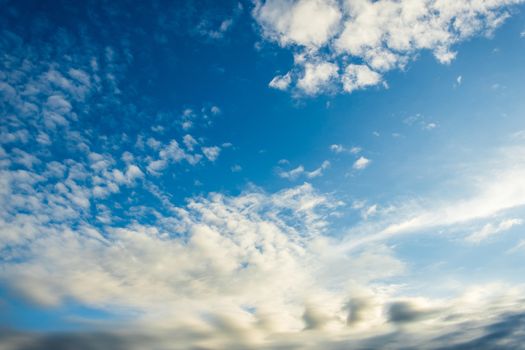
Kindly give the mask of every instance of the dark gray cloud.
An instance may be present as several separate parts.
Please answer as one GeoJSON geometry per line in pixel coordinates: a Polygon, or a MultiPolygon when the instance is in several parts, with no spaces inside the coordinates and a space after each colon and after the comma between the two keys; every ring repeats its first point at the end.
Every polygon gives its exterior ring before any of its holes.
{"type": "Polygon", "coordinates": [[[347,322],[349,326],[357,323],[366,319],[368,313],[373,306],[372,301],[368,298],[361,297],[357,298],[352,298],[347,304],[348,311],[347,322]]]}
{"type": "MultiPolygon", "coordinates": [[[[115,333],[106,332],[38,334],[9,330],[0,331],[0,348],[7,350],[98,350],[106,349],[117,350],[151,349],[153,350],[176,349],[313,349],[346,350],[350,349],[363,350],[373,349],[410,350],[414,349],[445,350],[518,350],[525,349],[525,312],[502,314],[489,324],[482,324],[470,322],[462,325],[452,332],[446,330],[439,336],[431,338],[425,338],[416,331],[398,331],[357,341],[350,338],[337,341],[323,340],[322,335],[318,339],[302,338],[303,333],[297,333],[297,337],[289,336],[278,339],[271,339],[257,346],[248,344],[240,339],[235,340],[234,333],[231,340],[218,342],[207,347],[200,344],[202,340],[213,338],[213,334],[199,334],[186,330],[181,330],[153,335],[139,332],[115,333]]],[[[402,319],[414,320],[411,312],[410,317],[406,315],[402,319]]]]}
{"type": "Polygon", "coordinates": [[[391,304],[388,309],[388,318],[390,322],[397,323],[406,323],[421,320],[431,315],[436,312],[433,310],[424,310],[420,308],[416,305],[410,302],[404,301],[399,301],[391,304]]]}

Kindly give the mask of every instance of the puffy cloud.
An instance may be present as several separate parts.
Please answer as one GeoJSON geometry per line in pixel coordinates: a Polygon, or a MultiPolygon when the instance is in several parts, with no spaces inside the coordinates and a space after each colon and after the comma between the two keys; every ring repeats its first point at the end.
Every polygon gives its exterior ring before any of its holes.
{"type": "Polygon", "coordinates": [[[181,148],[177,140],[171,140],[168,144],[164,145],[160,143],[154,148],[159,148],[158,157],[157,159],[150,159],[146,169],[153,175],[158,175],[171,163],[178,163],[185,161],[191,165],[195,165],[200,162],[204,155],[208,160],[213,161],[217,158],[220,152],[220,148],[215,146],[211,147],[201,147],[203,155],[193,152],[196,144],[197,146],[197,141],[190,135],[185,135],[183,138],[183,142],[188,152],[181,148]]]}
{"type": "Polygon", "coordinates": [[[371,70],[368,66],[364,65],[360,65],[350,64],[345,69],[345,71],[342,77],[342,82],[344,91],[349,92],[366,87],[375,85],[379,83],[382,79],[380,74],[376,72],[371,70]]]}
{"type": "Polygon", "coordinates": [[[467,1],[459,2],[452,0],[404,1],[384,0],[375,1],[369,0],[290,0],[286,1],[262,0],[257,2],[253,15],[260,26],[264,37],[296,52],[295,66],[288,74],[275,77],[270,86],[284,90],[292,83],[297,91],[310,95],[314,95],[337,86],[347,93],[383,82],[383,73],[396,68],[402,68],[422,50],[430,50],[440,63],[448,64],[455,58],[454,45],[475,35],[490,33],[503,23],[509,15],[508,7],[523,2],[523,0],[467,1]],[[340,69],[344,73],[338,75],[340,69]]]}
{"type": "Polygon", "coordinates": [[[333,144],[330,146],[330,150],[335,153],[340,153],[344,151],[345,150],[343,146],[339,144],[333,144]]]}
{"type": "Polygon", "coordinates": [[[188,134],[184,136],[183,139],[184,144],[189,151],[192,151],[193,149],[198,143],[191,135],[188,134]]]}
{"type": "Polygon", "coordinates": [[[330,85],[330,82],[338,76],[338,66],[332,63],[326,62],[319,62],[311,63],[309,62],[304,64],[304,73],[297,82],[297,87],[303,91],[307,94],[312,95],[316,94],[330,85]]]}
{"type": "MultiPolygon", "coordinates": [[[[68,178],[56,189],[43,186],[47,178],[28,171],[3,172],[0,201],[5,211],[0,214],[0,234],[3,252],[8,252],[1,263],[0,281],[21,296],[39,304],[54,307],[70,301],[115,314],[120,320],[121,324],[101,324],[104,329],[112,329],[92,338],[88,333],[70,334],[64,336],[5,333],[0,336],[0,344],[7,349],[32,348],[36,349],[78,343],[105,346],[107,338],[127,348],[173,344],[182,348],[200,347],[223,348],[273,348],[286,345],[298,348],[338,348],[338,340],[351,341],[357,347],[383,344],[385,334],[396,333],[399,325],[416,327],[409,330],[409,339],[416,347],[470,320],[493,320],[513,309],[520,312],[522,291],[515,288],[489,287],[445,300],[399,298],[385,286],[377,286],[378,280],[391,277],[403,270],[403,263],[394,257],[390,249],[380,244],[349,254],[340,250],[338,240],[325,234],[329,218],[337,209],[339,202],[306,184],[271,194],[253,188],[234,197],[213,193],[203,197],[191,197],[185,205],[171,208],[169,217],[158,214],[155,222],[141,222],[140,215],[131,223],[122,226],[105,219],[102,206],[98,206],[105,228],[94,225],[84,218],[82,196],[89,197],[81,186],[72,179],[86,179],[91,171],[101,174],[107,172],[115,182],[122,183],[141,176],[140,168],[129,165],[125,172],[114,172],[114,160],[103,154],[94,153],[89,156],[94,168],[73,164],[49,163],[47,177],[68,178]],[[58,211],[56,202],[73,208],[66,217],[58,211]],[[16,215],[14,208],[31,211],[32,215],[16,215]],[[134,320],[123,320],[131,311],[134,320]]],[[[465,329],[465,339],[486,326],[479,322],[473,330],[465,329]]],[[[388,342],[395,349],[407,345],[389,337],[388,342]]],[[[459,343],[463,338],[445,342],[445,345],[459,343]]]]}
{"type": "Polygon", "coordinates": [[[336,1],[316,0],[288,1],[271,0],[264,2],[258,2],[254,11],[254,15],[265,31],[265,35],[279,41],[280,44],[284,46],[291,44],[296,44],[309,47],[318,47],[322,46],[336,33],[338,25],[342,15],[336,1]]]}
{"type": "Polygon", "coordinates": [[[354,169],[358,170],[362,170],[369,166],[369,165],[371,162],[372,161],[363,156],[361,156],[354,162],[353,167],[354,169]]]}
{"type": "MultiPolygon", "coordinates": [[[[1,277],[7,284],[35,302],[45,305],[57,305],[64,300],[72,298],[78,302],[100,308],[110,305],[118,310],[120,306],[138,310],[146,317],[153,316],[169,305],[179,312],[187,312],[194,318],[203,310],[212,314],[224,307],[253,318],[241,308],[248,305],[258,310],[275,314],[272,319],[286,329],[300,327],[302,293],[315,293],[318,289],[310,265],[303,262],[319,260],[318,249],[329,249],[329,243],[322,233],[325,225],[324,212],[336,205],[314,191],[310,184],[301,186],[270,195],[260,192],[248,192],[236,197],[227,197],[216,193],[206,198],[193,198],[186,206],[175,209],[177,223],[169,230],[163,223],[167,218],[163,218],[155,226],[136,223],[126,227],[109,227],[103,231],[83,221],[75,230],[66,223],[54,224],[33,222],[35,228],[32,239],[19,242],[19,248],[11,244],[10,258],[3,261],[1,277]]],[[[33,210],[35,216],[46,211],[43,205],[33,210]]]]}
{"type": "Polygon", "coordinates": [[[209,160],[213,162],[214,161],[218,158],[219,155],[221,150],[219,147],[215,146],[210,146],[212,147],[204,147],[203,146],[202,151],[205,157],[209,160]]]}

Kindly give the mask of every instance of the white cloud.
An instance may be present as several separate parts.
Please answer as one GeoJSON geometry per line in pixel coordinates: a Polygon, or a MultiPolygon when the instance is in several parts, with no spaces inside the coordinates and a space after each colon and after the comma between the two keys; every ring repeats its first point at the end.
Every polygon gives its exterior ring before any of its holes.
{"type": "Polygon", "coordinates": [[[327,62],[319,62],[311,63],[309,62],[304,64],[304,72],[297,82],[297,87],[309,95],[314,95],[327,88],[330,87],[330,83],[338,76],[338,68],[335,64],[327,62]]]}
{"type": "Polygon", "coordinates": [[[350,0],[346,1],[328,0],[289,0],[285,1],[269,0],[259,0],[252,14],[260,26],[264,37],[294,51],[296,53],[295,67],[289,72],[292,81],[281,86],[295,84],[296,89],[309,95],[313,95],[323,91],[322,86],[326,86],[330,83],[339,82],[343,91],[350,92],[383,82],[382,73],[397,68],[402,68],[422,50],[430,50],[440,63],[448,64],[457,56],[452,48],[456,44],[476,35],[490,33],[500,26],[509,15],[508,7],[523,2],[522,0],[466,1],[460,3],[454,0],[405,1],[381,0],[350,0]],[[324,79],[304,79],[305,76],[313,76],[319,63],[323,61],[324,73],[314,74],[324,79]],[[340,70],[346,71],[339,76],[336,72],[340,70]],[[357,64],[351,62],[363,62],[357,64]]]}
{"type": "Polygon", "coordinates": [[[473,243],[479,243],[484,240],[494,235],[508,230],[517,225],[521,225],[524,221],[520,219],[507,219],[501,221],[496,225],[489,223],[485,225],[479,230],[466,237],[466,241],[473,243]]]}
{"type": "Polygon", "coordinates": [[[345,71],[342,77],[342,82],[344,91],[351,92],[355,90],[364,88],[370,86],[377,85],[382,79],[380,74],[376,72],[371,70],[368,66],[364,65],[360,65],[350,64],[345,69],[345,71]]]}
{"type": "Polygon", "coordinates": [[[296,44],[309,47],[319,47],[325,44],[327,40],[335,34],[342,14],[336,1],[314,0],[290,1],[270,0],[265,2],[258,2],[254,10],[254,15],[263,28],[266,35],[278,41],[282,45],[296,44]]]}
{"type": "Polygon", "coordinates": [[[290,84],[292,79],[290,74],[288,73],[284,75],[278,75],[273,78],[269,83],[269,87],[274,88],[280,90],[286,90],[289,86],[290,84]]]}
{"type": "Polygon", "coordinates": [[[350,148],[347,148],[340,144],[333,144],[330,146],[330,150],[335,153],[342,153],[344,152],[354,154],[358,154],[360,151],[361,153],[362,148],[357,146],[354,146],[350,148]]]}
{"type": "Polygon", "coordinates": [[[193,126],[193,122],[188,120],[187,120],[183,122],[182,123],[181,125],[183,130],[188,130],[192,128],[193,126]]]}
{"type": "MultiPolygon", "coordinates": [[[[297,167],[288,171],[284,171],[282,170],[277,173],[282,178],[284,178],[292,181],[295,180],[301,176],[305,176],[309,179],[315,178],[323,175],[324,171],[330,167],[330,162],[326,160],[317,168],[311,171],[306,171],[303,165],[297,167]]],[[[280,160],[278,164],[287,164],[287,162],[282,162],[285,160],[280,160]]]]}
{"type": "MultiPolygon", "coordinates": [[[[422,202],[398,204],[396,210],[391,210],[385,218],[381,218],[370,227],[363,227],[355,228],[363,231],[364,235],[358,234],[347,241],[346,248],[353,249],[368,243],[387,240],[397,235],[424,232],[432,228],[459,228],[470,223],[493,217],[513,208],[525,206],[525,185],[522,180],[525,176],[525,169],[522,148],[505,148],[503,155],[492,160],[486,159],[484,165],[490,165],[489,170],[484,169],[470,178],[464,179],[466,187],[471,187],[472,195],[455,198],[429,198],[422,202]]],[[[510,221],[504,221],[499,225],[489,225],[471,237],[472,240],[482,239],[519,223],[514,219],[510,221]]]]}
{"type": "Polygon", "coordinates": [[[184,144],[189,151],[193,151],[194,147],[199,143],[190,135],[188,134],[184,136],[183,139],[184,144]]]}
{"type": "Polygon", "coordinates": [[[377,204],[375,204],[368,207],[362,212],[362,216],[365,220],[377,214],[378,210],[378,208],[377,204]]]}
{"type": "Polygon", "coordinates": [[[152,137],[149,137],[146,142],[147,145],[151,148],[155,150],[159,149],[162,144],[161,142],[152,137]]]}
{"type": "Polygon", "coordinates": [[[221,109],[217,106],[212,106],[210,110],[212,114],[216,115],[221,113],[221,109]]]}
{"type": "Polygon", "coordinates": [[[216,146],[211,146],[213,147],[202,147],[202,151],[206,158],[211,161],[215,161],[218,157],[220,153],[221,149],[220,148],[216,146]]]}
{"type": "Polygon", "coordinates": [[[340,153],[344,151],[345,150],[343,146],[339,144],[333,144],[330,146],[330,150],[335,153],[340,153]]]}
{"type": "Polygon", "coordinates": [[[180,147],[177,141],[176,140],[172,140],[169,144],[164,147],[159,151],[159,155],[161,159],[169,159],[177,162],[185,158],[186,154],[185,153],[180,147]]]}
{"type": "Polygon", "coordinates": [[[196,29],[197,33],[201,35],[210,39],[217,40],[223,39],[225,36],[231,29],[237,20],[242,13],[243,9],[242,3],[238,3],[233,9],[231,17],[221,20],[218,25],[204,16],[205,18],[201,20],[196,29]]]}
{"type": "Polygon", "coordinates": [[[304,170],[304,166],[301,165],[289,171],[282,171],[278,173],[281,178],[289,179],[290,180],[294,180],[304,173],[305,169],[304,170]]]}
{"type": "Polygon", "coordinates": [[[320,167],[310,172],[307,172],[306,176],[311,179],[312,178],[318,177],[323,175],[324,170],[325,170],[330,167],[330,162],[326,160],[324,160],[320,167]]]}
{"type": "Polygon", "coordinates": [[[362,170],[369,166],[371,162],[372,161],[362,156],[356,160],[353,165],[353,168],[357,170],[362,170]]]}
{"type": "Polygon", "coordinates": [[[436,128],[437,126],[437,124],[432,122],[427,124],[426,124],[422,127],[426,130],[431,130],[436,128]]]}
{"type": "MultiPolygon", "coordinates": [[[[190,134],[183,136],[183,142],[188,150],[188,152],[181,148],[179,144],[176,140],[171,140],[166,146],[159,142],[155,142],[155,148],[159,150],[158,155],[158,159],[150,159],[147,168],[148,172],[155,175],[160,175],[160,172],[166,168],[171,163],[179,163],[184,160],[191,165],[195,165],[200,162],[203,157],[202,154],[192,153],[197,142],[190,134]]],[[[215,146],[210,147],[202,147],[201,150],[206,158],[211,161],[215,161],[220,152],[220,148],[215,146]]]]}
{"type": "Polygon", "coordinates": [[[359,154],[357,153],[361,152],[362,149],[360,147],[354,146],[355,147],[351,147],[349,150],[350,153],[355,154],[359,154]]]}

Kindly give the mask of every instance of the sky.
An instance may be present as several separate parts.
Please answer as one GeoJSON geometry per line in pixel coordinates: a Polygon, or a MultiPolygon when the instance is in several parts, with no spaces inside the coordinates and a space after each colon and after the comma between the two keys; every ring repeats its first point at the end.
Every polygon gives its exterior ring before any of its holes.
{"type": "Polygon", "coordinates": [[[62,1],[0,0],[0,321],[0,349],[88,349],[525,349],[525,5],[523,0],[404,0],[62,1]]]}

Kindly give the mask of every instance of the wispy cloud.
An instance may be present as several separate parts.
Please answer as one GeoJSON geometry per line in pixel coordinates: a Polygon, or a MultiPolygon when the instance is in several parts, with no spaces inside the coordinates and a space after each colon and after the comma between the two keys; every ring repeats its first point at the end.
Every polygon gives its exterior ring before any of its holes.
{"type": "MultiPolygon", "coordinates": [[[[290,180],[295,180],[301,176],[305,176],[309,179],[315,178],[323,175],[324,171],[330,167],[330,161],[325,160],[319,167],[311,171],[306,171],[303,165],[297,167],[288,171],[280,170],[277,174],[282,178],[290,180]]],[[[285,164],[284,162],[281,164],[285,164]]]]}
{"type": "Polygon", "coordinates": [[[467,241],[473,243],[478,243],[491,237],[492,236],[508,230],[517,225],[521,225],[523,221],[520,219],[508,219],[501,221],[497,224],[489,223],[485,225],[478,231],[474,232],[465,238],[467,241]]]}

